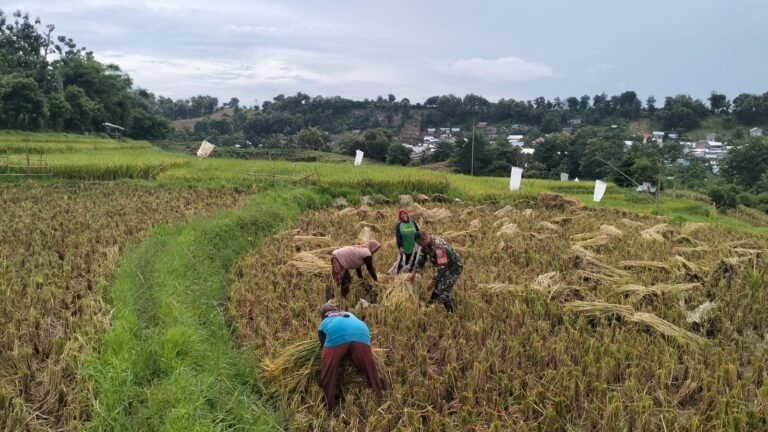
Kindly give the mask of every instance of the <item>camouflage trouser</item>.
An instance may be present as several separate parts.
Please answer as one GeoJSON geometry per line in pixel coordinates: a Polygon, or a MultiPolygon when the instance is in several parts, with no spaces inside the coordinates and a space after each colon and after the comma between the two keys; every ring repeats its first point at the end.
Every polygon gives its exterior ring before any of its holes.
{"type": "Polygon", "coordinates": [[[453,288],[463,269],[463,265],[459,264],[447,269],[443,272],[438,273],[435,278],[436,283],[430,299],[430,303],[438,302],[442,303],[448,312],[453,312],[454,307],[452,299],[452,294],[453,288]]]}

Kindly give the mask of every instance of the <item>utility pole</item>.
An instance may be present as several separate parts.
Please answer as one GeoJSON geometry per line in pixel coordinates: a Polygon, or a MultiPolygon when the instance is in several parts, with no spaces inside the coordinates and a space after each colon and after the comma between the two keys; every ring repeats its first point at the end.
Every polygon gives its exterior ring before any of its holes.
{"type": "Polygon", "coordinates": [[[472,134],[471,155],[471,176],[474,176],[474,156],[475,136],[475,117],[473,116],[472,134]]]}

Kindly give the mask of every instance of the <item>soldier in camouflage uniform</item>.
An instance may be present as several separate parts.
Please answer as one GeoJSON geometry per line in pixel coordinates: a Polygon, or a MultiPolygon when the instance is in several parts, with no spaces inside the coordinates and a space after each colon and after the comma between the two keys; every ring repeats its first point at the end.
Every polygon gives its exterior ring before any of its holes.
{"type": "Polygon", "coordinates": [[[463,269],[463,264],[461,259],[452,247],[444,240],[438,237],[434,237],[424,231],[417,231],[415,235],[415,241],[421,248],[414,270],[418,275],[422,272],[428,257],[435,268],[435,276],[429,284],[429,288],[432,289],[430,304],[438,301],[442,303],[448,312],[453,312],[454,308],[452,297],[452,293],[453,287],[461,273],[463,269]]]}

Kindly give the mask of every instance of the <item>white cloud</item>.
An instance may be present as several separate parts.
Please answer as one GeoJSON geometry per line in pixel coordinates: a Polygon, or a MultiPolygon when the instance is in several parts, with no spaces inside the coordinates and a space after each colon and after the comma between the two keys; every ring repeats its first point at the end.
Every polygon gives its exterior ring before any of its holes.
{"type": "Polygon", "coordinates": [[[556,76],[553,68],[547,65],[537,63],[529,62],[519,58],[518,57],[500,57],[493,59],[473,58],[457,60],[447,66],[446,70],[450,73],[458,76],[476,78],[495,81],[522,81],[539,78],[543,78],[556,76]]]}

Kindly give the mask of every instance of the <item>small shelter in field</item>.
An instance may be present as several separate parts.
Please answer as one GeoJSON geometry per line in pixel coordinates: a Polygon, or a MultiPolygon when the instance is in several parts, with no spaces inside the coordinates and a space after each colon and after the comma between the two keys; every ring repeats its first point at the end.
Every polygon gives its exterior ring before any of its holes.
{"type": "Polygon", "coordinates": [[[104,128],[106,133],[111,137],[120,140],[126,128],[107,122],[101,123],[104,128]]]}

